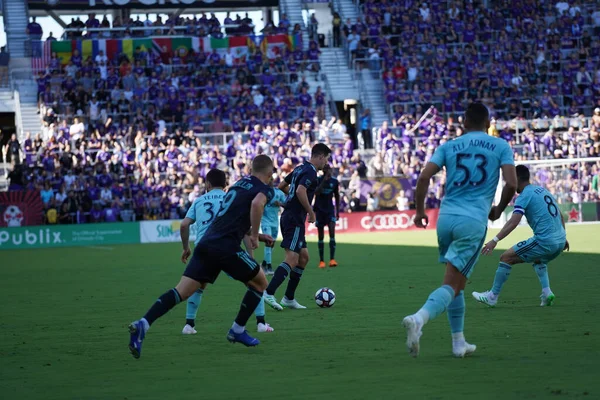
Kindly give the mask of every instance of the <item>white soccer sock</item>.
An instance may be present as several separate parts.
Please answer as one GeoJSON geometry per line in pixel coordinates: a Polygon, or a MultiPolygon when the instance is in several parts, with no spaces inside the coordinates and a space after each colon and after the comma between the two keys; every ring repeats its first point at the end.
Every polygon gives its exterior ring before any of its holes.
{"type": "Polygon", "coordinates": [[[425,325],[429,320],[429,314],[425,309],[421,308],[418,312],[414,314],[414,315],[417,320],[417,322],[421,324],[421,325],[425,325]]]}
{"type": "Polygon", "coordinates": [[[461,342],[465,341],[464,333],[462,332],[455,332],[457,333],[452,333],[452,339],[453,343],[461,342]]]}
{"type": "Polygon", "coordinates": [[[236,333],[240,334],[244,332],[245,330],[245,326],[241,326],[234,322],[232,326],[233,331],[236,333]]]}
{"type": "Polygon", "coordinates": [[[140,320],[144,326],[145,331],[148,331],[150,327],[149,323],[148,322],[145,318],[143,318],[140,320]]]}
{"type": "Polygon", "coordinates": [[[551,289],[548,287],[549,288],[543,288],[542,290],[542,294],[543,292],[544,296],[547,296],[552,293],[551,289]]]}

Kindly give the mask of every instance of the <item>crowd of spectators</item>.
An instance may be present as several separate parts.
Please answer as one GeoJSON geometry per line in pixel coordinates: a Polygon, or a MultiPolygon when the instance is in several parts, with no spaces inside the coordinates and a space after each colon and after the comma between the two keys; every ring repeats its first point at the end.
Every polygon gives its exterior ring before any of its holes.
{"type": "Polygon", "coordinates": [[[433,0],[419,1],[366,0],[361,2],[362,13],[358,21],[347,20],[342,29],[345,37],[345,45],[358,67],[367,67],[382,75],[384,87],[384,96],[391,115],[416,112],[418,107],[426,109],[433,104],[443,113],[461,112],[471,101],[480,101],[486,104],[495,117],[502,119],[551,117],[580,114],[591,116],[593,108],[600,107],[600,22],[600,7],[597,1],[580,2],[525,0],[502,0],[486,2],[433,0]]]}
{"type": "MultiPolygon", "coordinates": [[[[4,154],[15,166],[10,178],[10,190],[39,189],[51,223],[78,223],[104,221],[181,218],[193,200],[204,191],[203,177],[210,168],[226,169],[231,183],[247,173],[252,156],[265,153],[272,156],[276,162],[275,184],[308,156],[312,145],[319,140],[333,146],[332,164],[343,186],[342,211],[354,211],[379,208],[376,192],[361,199],[361,180],[389,175],[406,177],[413,187],[420,170],[440,144],[463,133],[459,105],[450,110],[439,104],[421,121],[422,115],[433,102],[415,102],[399,106],[390,121],[375,129],[365,144],[373,142],[376,153],[366,161],[354,150],[355,142],[340,119],[325,120],[326,99],[322,89],[312,92],[303,76],[307,71],[318,73],[319,45],[311,41],[307,50],[283,51],[277,58],[269,59],[256,49],[245,59],[237,59],[230,53],[151,54],[137,48],[131,60],[122,54],[108,59],[104,54],[85,60],[75,52],[65,67],[55,57],[37,79],[42,129],[33,135],[28,133],[22,143],[12,139],[4,154]]],[[[411,5],[419,10],[430,7],[428,19],[410,18],[399,3],[381,2],[365,3],[371,23],[343,26],[347,43],[353,34],[362,36],[355,50],[372,45],[377,54],[388,46],[395,59],[386,66],[404,69],[404,79],[420,85],[434,66],[421,56],[434,52],[452,57],[436,59],[444,76],[435,78],[438,91],[450,93],[445,82],[463,83],[476,76],[447,64],[453,60],[466,69],[465,57],[478,57],[483,66],[495,64],[493,45],[487,54],[480,48],[449,43],[436,35],[431,36],[429,30],[445,32],[444,24],[432,23],[439,15],[439,1],[411,5]],[[410,50],[393,44],[394,36],[373,39],[361,27],[391,36],[402,23],[404,32],[412,32],[410,50]],[[391,11],[405,17],[389,19],[391,11]],[[425,43],[441,44],[431,50],[425,43]],[[382,10],[382,20],[377,20],[377,10],[382,10]]],[[[599,156],[600,110],[590,119],[538,119],[533,121],[495,120],[489,134],[502,137],[511,143],[517,160],[599,156]]],[[[536,168],[535,179],[551,189],[562,202],[598,199],[599,164],[573,164],[568,168],[536,168]]],[[[443,18],[455,33],[481,19],[480,11],[469,4],[443,18]]],[[[507,2],[497,2],[501,5],[490,10],[486,18],[499,17],[504,25],[510,22],[509,37],[532,30],[524,13],[517,25],[506,12],[507,2]]],[[[438,207],[445,191],[443,174],[432,185],[427,200],[428,208],[438,207]]],[[[396,207],[401,211],[414,207],[412,190],[398,192],[396,207]]],[[[371,131],[368,112],[357,122],[363,133],[371,131]]],[[[487,102],[497,117],[505,116],[487,102]]],[[[517,72],[521,65],[513,60],[512,68],[517,72]]],[[[420,88],[405,86],[414,94],[420,88]]],[[[526,94],[515,92],[523,102],[526,94]]],[[[481,46],[477,39],[470,46],[481,46]]],[[[395,83],[402,87],[402,78],[395,83]]]]}

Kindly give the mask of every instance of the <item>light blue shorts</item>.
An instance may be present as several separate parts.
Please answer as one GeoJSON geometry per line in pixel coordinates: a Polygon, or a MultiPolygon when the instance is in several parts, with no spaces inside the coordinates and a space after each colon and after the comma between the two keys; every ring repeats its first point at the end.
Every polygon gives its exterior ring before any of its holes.
{"type": "Polygon", "coordinates": [[[565,246],[565,242],[545,242],[534,236],[524,241],[518,243],[514,246],[512,248],[519,257],[525,262],[532,262],[545,264],[553,260],[561,254],[565,246]]]}
{"type": "Polygon", "coordinates": [[[277,223],[273,224],[275,225],[267,224],[261,224],[261,230],[263,234],[269,235],[274,239],[276,240],[278,236],[279,231],[279,227],[277,223]]]}
{"type": "Polygon", "coordinates": [[[486,237],[487,230],[487,226],[467,217],[450,215],[441,215],[437,222],[437,230],[439,253],[440,254],[439,261],[443,263],[449,262],[462,274],[466,277],[469,278],[479,258],[480,253],[486,237]]]}

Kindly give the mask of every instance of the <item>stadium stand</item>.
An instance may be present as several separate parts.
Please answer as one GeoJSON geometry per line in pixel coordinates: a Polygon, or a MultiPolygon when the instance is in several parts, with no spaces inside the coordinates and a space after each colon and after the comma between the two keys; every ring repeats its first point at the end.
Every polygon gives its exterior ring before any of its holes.
{"type": "MultiPolygon", "coordinates": [[[[342,121],[331,115],[325,87],[307,83],[306,76],[323,80],[319,70],[319,45],[315,40],[302,47],[300,26],[291,27],[285,16],[277,27],[267,26],[262,42],[252,40],[253,21],[239,17],[219,22],[214,15],[193,19],[115,21],[112,26],[90,14],[88,21],[73,20],[66,31],[66,40],[51,39],[33,46],[44,59],[37,76],[41,128],[6,146],[7,158],[15,167],[10,176],[10,190],[39,189],[51,223],[78,223],[102,221],[181,218],[193,200],[203,192],[203,176],[212,167],[227,169],[231,182],[248,173],[249,161],[257,154],[267,153],[275,159],[278,181],[308,156],[311,145],[319,140],[335,147],[331,162],[343,184],[342,207],[349,211],[360,209],[360,179],[387,176],[406,176],[414,186],[419,172],[439,145],[462,133],[461,111],[469,101],[481,100],[488,105],[495,118],[489,133],[510,141],[517,160],[600,157],[600,44],[590,38],[598,35],[597,13],[588,2],[565,10],[532,7],[533,2],[498,1],[489,9],[474,9],[468,1],[464,9],[459,1],[446,13],[441,1],[421,2],[365,1],[361,21],[346,21],[342,40],[357,68],[368,68],[385,82],[390,121],[378,127],[362,129],[368,147],[375,147],[374,156],[357,150],[342,121]]],[[[599,163],[567,171],[564,177],[549,177],[553,172],[541,173],[534,178],[561,193],[563,201],[573,201],[573,186],[582,186],[586,202],[599,199],[598,185],[599,163]]],[[[443,177],[432,185],[427,207],[438,207],[443,195],[443,177]]],[[[398,194],[398,209],[411,208],[412,193],[398,194]]]]}

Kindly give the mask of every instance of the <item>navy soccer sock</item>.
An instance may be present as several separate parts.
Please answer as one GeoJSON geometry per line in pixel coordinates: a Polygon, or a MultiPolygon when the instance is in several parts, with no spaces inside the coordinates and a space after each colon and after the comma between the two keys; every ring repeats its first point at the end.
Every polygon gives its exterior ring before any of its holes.
{"type": "Polygon", "coordinates": [[[181,302],[181,297],[178,291],[174,287],[160,296],[144,316],[143,318],[147,321],[149,325],[152,325],[154,321],[162,316],[172,309],[173,307],[181,302]]]}
{"type": "Polygon", "coordinates": [[[323,240],[319,240],[318,243],[318,247],[320,259],[320,261],[324,261],[324,242],[323,240]]]}
{"type": "Polygon", "coordinates": [[[334,237],[331,237],[330,240],[329,244],[330,254],[330,259],[335,259],[336,242],[334,237]]]}
{"type": "MultiPolygon", "coordinates": [[[[248,321],[250,317],[255,310],[259,304],[264,294],[251,286],[248,286],[247,292],[243,298],[238,314],[234,322],[241,327],[244,327],[248,321]]],[[[264,315],[263,318],[264,321],[264,315]]]]}
{"type": "Polygon", "coordinates": [[[275,271],[273,277],[270,282],[266,290],[267,294],[274,295],[276,291],[286,278],[291,271],[290,266],[286,262],[282,262],[275,271]]]}
{"type": "Polygon", "coordinates": [[[295,292],[300,281],[304,269],[295,266],[292,270],[286,291],[285,295],[288,300],[293,300],[295,296],[295,292]]]}

